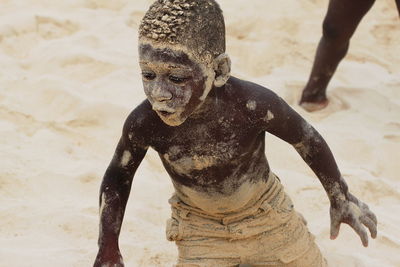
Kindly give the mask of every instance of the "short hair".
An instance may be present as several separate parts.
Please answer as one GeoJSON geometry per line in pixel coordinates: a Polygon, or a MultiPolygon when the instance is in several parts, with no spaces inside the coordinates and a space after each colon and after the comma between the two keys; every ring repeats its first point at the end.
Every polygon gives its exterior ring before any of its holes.
{"type": "Polygon", "coordinates": [[[139,38],[147,38],[154,42],[184,45],[191,51],[201,58],[207,58],[211,56],[214,58],[225,52],[225,25],[222,11],[217,3],[213,0],[157,0],[152,4],[142,20],[139,29],[139,38]]]}

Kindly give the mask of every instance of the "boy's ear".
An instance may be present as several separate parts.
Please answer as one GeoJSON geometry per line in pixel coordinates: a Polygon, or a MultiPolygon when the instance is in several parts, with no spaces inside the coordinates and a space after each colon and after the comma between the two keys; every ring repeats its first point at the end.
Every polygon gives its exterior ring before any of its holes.
{"type": "Polygon", "coordinates": [[[231,64],[231,62],[229,57],[225,52],[214,59],[213,66],[215,73],[214,86],[219,87],[223,86],[226,83],[230,76],[231,64]]]}

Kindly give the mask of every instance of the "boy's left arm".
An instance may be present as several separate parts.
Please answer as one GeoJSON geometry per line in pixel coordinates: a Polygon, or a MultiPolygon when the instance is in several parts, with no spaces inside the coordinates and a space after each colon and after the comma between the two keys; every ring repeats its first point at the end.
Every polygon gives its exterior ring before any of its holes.
{"type": "Polygon", "coordinates": [[[318,132],[295,111],[279,97],[275,95],[273,99],[269,98],[266,114],[270,119],[265,121],[265,130],[292,145],[318,177],[328,195],[330,202],[331,232],[330,230],[331,239],[335,239],[338,235],[341,223],[346,223],[352,227],[360,237],[364,246],[368,246],[368,236],[365,227],[369,229],[372,238],[375,238],[377,234],[377,220],[375,215],[369,209],[367,205],[359,200],[349,192],[347,184],[341,175],[334,158],[327,144],[318,132]]]}

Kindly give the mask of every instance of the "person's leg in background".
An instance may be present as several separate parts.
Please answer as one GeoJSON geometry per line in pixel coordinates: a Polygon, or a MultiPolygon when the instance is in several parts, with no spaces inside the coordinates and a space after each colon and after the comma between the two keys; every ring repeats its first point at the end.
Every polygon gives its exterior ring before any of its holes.
{"type": "MultiPolygon", "coordinates": [[[[324,19],[323,26],[323,35],[319,43],[315,57],[311,73],[308,81],[302,93],[300,104],[303,108],[309,111],[315,111],[323,108],[328,104],[328,100],[326,96],[326,91],[328,84],[336,69],[339,63],[344,57],[348,50],[350,40],[361,20],[373,5],[376,0],[330,0],[327,13],[324,19]]],[[[397,5],[399,6],[400,0],[396,0],[397,5]]]]}

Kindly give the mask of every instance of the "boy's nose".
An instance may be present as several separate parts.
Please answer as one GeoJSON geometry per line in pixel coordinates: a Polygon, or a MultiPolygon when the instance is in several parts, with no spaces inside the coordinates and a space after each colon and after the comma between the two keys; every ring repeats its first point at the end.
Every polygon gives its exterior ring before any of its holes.
{"type": "Polygon", "coordinates": [[[160,102],[167,101],[172,99],[172,94],[168,90],[162,89],[159,87],[158,87],[153,90],[151,96],[152,94],[153,99],[160,102]]]}

